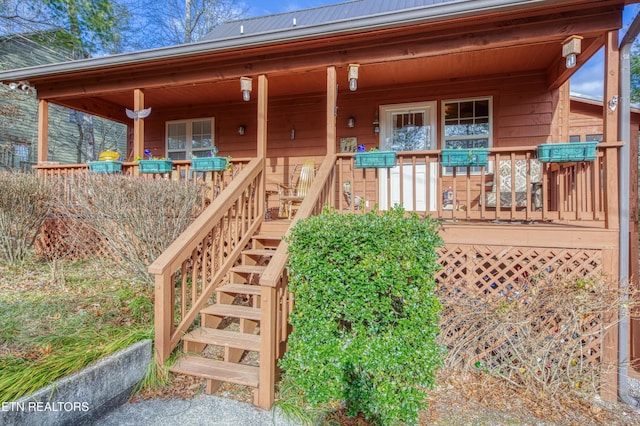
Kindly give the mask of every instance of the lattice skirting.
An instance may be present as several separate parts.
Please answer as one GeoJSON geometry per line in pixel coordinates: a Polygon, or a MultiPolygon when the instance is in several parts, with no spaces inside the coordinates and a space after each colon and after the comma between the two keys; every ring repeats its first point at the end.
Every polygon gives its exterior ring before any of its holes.
{"type": "Polygon", "coordinates": [[[107,246],[103,242],[99,235],[83,224],[81,220],[59,216],[53,216],[46,219],[36,240],[34,249],[37,256],[47,259],[63,259],[76,260],[85,259],[93,255],[104,256],[110,256],[107,246]]]}
{"type": "MultiPolygon", "coordinates": [[[[435,274],[441,296],[447,299],[449,306],[442,313],[444,343],[448,345],[463,339],[473,340],[468,349],[474,352],[464,354],[464,363],[469,364],[481,359],[494,359],[503,353],[505,342],[517,333],[521,334],[523,330],[507,331],[501,335],[490,330],[477,330],[478,326],[461,317],[456,306],[477,306],[477,310],[490,309],[487,300],[496,301],[490,306],[498,306],[501,302],[508,304],[513,302],[526,303],[531,306],[538,305],[533,289],[537,284],[555,285],[579,279],[585,280],[602,278],[607,271],[603,270],[602,250],[510,247],[500,246],[483,246],[447,245],[439,250],[441,269],[435,274]]],[[[574,342],[580,353],[581,360],[592,365],[602,361],[603,330],[606,325],[600,314],[581,317],[579,328],[567,337],[565,343],[574,342]]],[[[528,332],[545,335],[556,333],[566,319],[540,306],[532,318],[519,318],[530,325],[528,332]]],[[[566,346],[557,349],[566,350],[566,346]]]]}
{"type": "Polygon", "coordinates": [[[603,275],[602,262],[602,254],[601,250],[575,249],[534,248],[495,246],[469,246],[457,245],[440,248],[440,263],[442,267],[435,277],[440,282],[463,282],[474,285],[467,287],[478,295],[501,295],[506,292],[517,291],[526,282],[542,278],[547,279],[560,279],[569,280],[579,278],[595,278],[603,275]]]}

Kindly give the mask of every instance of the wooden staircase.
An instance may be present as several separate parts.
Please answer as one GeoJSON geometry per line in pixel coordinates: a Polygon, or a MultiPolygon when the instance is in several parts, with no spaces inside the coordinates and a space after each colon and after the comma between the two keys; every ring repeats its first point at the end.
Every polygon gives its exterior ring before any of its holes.
{"type": "Polygon", "coordinates": [[[260,350],[260,320],[261,316],[260,301],[261,288],[258,283],[260,276],[280,243],[290,223],[288,220],[263,222],[258,232],[253,236],[249,245],[241,254],[238,264],[230,269],[224,284],[216,289],[216,303],[209,305],[200,311],[200,327],[193,330],[183,336],[183,354],[170,368],[170,372],[197,376],[207,379],[206,393],[214,393],[224,381],[254,388],[254,403],[258,403],[257,399],[260,369],[257,354],[260,350]]]}

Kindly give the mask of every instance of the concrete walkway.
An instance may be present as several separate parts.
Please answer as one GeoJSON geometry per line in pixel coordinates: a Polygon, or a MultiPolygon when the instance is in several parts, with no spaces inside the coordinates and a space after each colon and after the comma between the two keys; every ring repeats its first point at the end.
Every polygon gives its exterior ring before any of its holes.
{"type": "Polygon", "coordinates": [[[190,399],[173,399],[169,400],[161,399],[146,400],[134,403],[126,403],[93,423],[97,426],[136,426],[179,425],[206,426],[210,425],[221,426],[255,426],[266,425],[289,426],[297,426],[301,424],[289,421],[278,411],[266,411],[252,405],[210,395],[203,394],[190,399]]]}

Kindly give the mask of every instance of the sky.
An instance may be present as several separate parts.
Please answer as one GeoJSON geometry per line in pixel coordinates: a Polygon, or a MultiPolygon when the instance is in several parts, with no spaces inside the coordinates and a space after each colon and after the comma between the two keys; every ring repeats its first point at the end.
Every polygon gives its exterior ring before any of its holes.
{"type": "MultiPolygon", "coordinates": [[[[603,99],[603,91],[604,69],[603,61],[604,55],[602,50],[596,54],[579,70],[574,75],[571,80],[571,92],[592,98],[599,99],[603,99]]],[[[261,16],[271,14],[287,12],[343,2],[344,1],[326,0],[244,0],[248,7],[250,16],[261,16]]],[[[634,4],[625,7],[623,15],[623,32],[633,19],[640,11],[640,5],[634,4]]],[[[623,35],[621,33],[620,41],[623,35]]]]}

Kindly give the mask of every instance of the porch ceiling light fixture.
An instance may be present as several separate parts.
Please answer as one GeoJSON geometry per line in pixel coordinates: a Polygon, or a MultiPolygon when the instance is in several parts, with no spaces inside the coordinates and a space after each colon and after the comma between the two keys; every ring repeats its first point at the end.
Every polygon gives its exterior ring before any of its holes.
{"type": "Polygon", "coordinates": [[[563,41],[562,46],[562,55],[565,59],[566,68],[570,69],[575,67],[577,63],[577,54],[581,54],[581,41],[584,37],[573,35],[563,41]]]}
{"type": "Polygon", "coordinates": [[[252,79],[248,77],[241,77],[240,81],[241,87],[242,96],[244,101],[249,101],[250,99],[250,94],[252,90],[252,79]]]}
{"type": "Polygon", "coordinates": [[[357,90],[357,86],[358,74],[359,64],[349,64],[348,78],[349,82],[349,88],[352,92],[357,90]]]}

